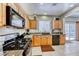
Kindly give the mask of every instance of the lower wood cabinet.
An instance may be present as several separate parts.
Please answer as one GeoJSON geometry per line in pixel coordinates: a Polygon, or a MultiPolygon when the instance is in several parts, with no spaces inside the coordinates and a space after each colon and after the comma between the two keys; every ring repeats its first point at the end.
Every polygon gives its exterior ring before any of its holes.
{"type": "MultiPolygon", "coordinates": [[[[32,40],[32,46],[36,46],[47,45],[51,45],[55,42],[52,42],[53,38],[52,40],[52,35],[33,35],[32,40]]],[[[61,34],[59,40],[59,45],[64,45],[65,43],[65,35],[63,34],[61,34]]]]}
{"type": "Polygon", "coordinates": [[[60,45],[64,45],[65,43],[65,34],[61,34],[60,37],[60,45]]]}
{"type": "Polygon", "coordinates": [[[39,46],[41,41],[40,42],[41,37],[34,37],[34,41],[33,41],[35,46],[39,46]]]}
{"type": "Polygon", "coordinates": [[[52,45],[52,35],[33,35],[32,40],[32,46],[36,46],[47,45],[52,45]]]}

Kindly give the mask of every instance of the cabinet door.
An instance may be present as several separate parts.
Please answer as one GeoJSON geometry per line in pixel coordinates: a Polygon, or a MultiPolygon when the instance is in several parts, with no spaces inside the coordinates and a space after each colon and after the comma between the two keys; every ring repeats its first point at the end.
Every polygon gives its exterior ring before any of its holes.
{"type": "Polygon", "coordinates": [[[54,20],[54,29],[58,29],[59,27],[59,20],[54,20]]]}
{"type": "Polygon", "coordinates": [[[54,29],[62,29],[63,27],[63,20],[53,20],[54,25],[53,23],[54,27],[53,25],[54,29]]]}
{"type": "Polygon", "coordinates": [[[6,5],[8,4],[4,3],[3,4],[3,25],[6,25],[6,5]]]}
{"type": "Polygon", "coordinates": [[[52,36],[48,36],[48,45],[52,45],[52,36]]]}
{"type": "Polygon", "coordinates": [[[0,3],[0,26],[2,26],[6,25],[6,5],[8,4],[4,3],[0,3]]]}
{"type": "Polygon", "coordinates": [[[40,37],[36,37],[35,40],[35,44],[36,46],[40,46],[40,37]]]}
{"type": "Polygon", "coordinates": [[[60,35],[60,45],[66,44],[65,43],[65,35],[60,35]]]}
{"type": "Polygon", "coordinates": [[[61,20],[63,19],[59,20],[59,29],[63,29],[63,20],[61,20]]]}
{"type": "Polygon", "coordinates": [[[37,26],[36,21],[37,20],[30,20],[29,23],[30,27],[28,28],[32,29],[36,29],[36,24],[37,26]]]}
{"type": "Polygon", "coordinates": [[[40,37],[38,36],[34,36],[33,39],[32,43],[34,47],[35,46],[40,46],[40,37]]]}
{"type": "Polygon", "coordinates": [[[17,3],[9,3],[7,4],[17,12],[19,12],[19,8],[17,3]]]}
{"type": "Polygon", "coordinates": [[[2,26],[2,16],[3,18],[2,14],[3,10],[2,12],[2,3],[0,3],[0,26],[2,26]]]}
{"type": "Polygon", "coordinates": [[[14,3],[14,5],[16,12],[20,13],[19,12],[19,8],[20,9],[19,5],[16,3],[14,3]]]}
{"type": "Polygon", "coordinates": [[[79,42],[79,22],[77,20],[76,25],[76,38],[79,42]]]}
{"type": "Polygon", "coordinates": [[[45,36],[42,36],[41,43],[41,45],[52,45],[52,36],[47,36],[49,35],[45,36]]]}
{"type": "Polygon", "coordinates": [[[34,34],[32,37],[32,46],[34,46],[34,34]]]}
{"type": "Polygon", "coordinates": [[[47,45],[47,38],[44,36],[42,36],[41,41],[41,45],[47,45]]]}

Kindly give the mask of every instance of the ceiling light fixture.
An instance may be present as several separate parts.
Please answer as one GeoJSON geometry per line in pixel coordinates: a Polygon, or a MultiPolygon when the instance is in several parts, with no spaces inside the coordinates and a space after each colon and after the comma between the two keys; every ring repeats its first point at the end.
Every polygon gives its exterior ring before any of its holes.
{"type": "Polygon", "coordinates": [[[56,6],[58,4],[56,3],[52,3],[52,6],[56,6]]]}
{"type": "Polygon", "coordinates": [[[37,12],[34,12],[35,15],[37,12]]]}
{"type": "Polygon", "coordinates": [[[47,19],[47,16],[42,16],[43,19],[47,19]]]}
{"type": "Polygon", "coordinates": [[[75,4],[71,4],[70,7],[73,7],[74,5],[75,4]]]}
{"type": "Polygon", "coordinates": [[[47,13],[44,13],[44,15],[47,15],[47,13]]]}
{"type": "Polygon", "coordinates": [[[40,3],[40,5],[43,5],[45,3],[40,3]]]}

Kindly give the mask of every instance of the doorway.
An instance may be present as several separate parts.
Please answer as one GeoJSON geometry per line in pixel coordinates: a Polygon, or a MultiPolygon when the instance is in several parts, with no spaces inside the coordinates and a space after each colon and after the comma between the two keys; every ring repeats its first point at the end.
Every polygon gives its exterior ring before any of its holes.
{"type": "Polygon", "coordinates": [[[65,23],[65,27],[66,39],[68,41],[76,40],[76,22],[70,21],[66,21],[65,23]]]}

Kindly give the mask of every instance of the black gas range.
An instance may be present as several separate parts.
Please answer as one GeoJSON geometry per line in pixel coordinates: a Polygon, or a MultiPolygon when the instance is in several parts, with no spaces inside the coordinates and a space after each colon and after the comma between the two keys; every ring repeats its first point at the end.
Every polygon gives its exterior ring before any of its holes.
{"type": "Polygon", "coordinates": [[[60,34],[62,33],[61,29],[53,29],[52,32],[52,45],[59,45],[60,43],[60,34]]]}
{"type": "Polygon", "coordinates": [[[59,45],[60,43],[60,34],[52,34],[52,45],[59,45]]]}
{"type": "Polygon", "coordinates": [[[25,34],[24,36],[22,35],[20,36],[16,35],[18,36],[9,40],[6,40],[3,45],[3,51],[5,55],[6,51],[21,50],[23,50],[23,51],[22,55],[25,56],[27,55],[31,47],[31,42],[32,42],[31,38],[24,38],[25,34]]]}

